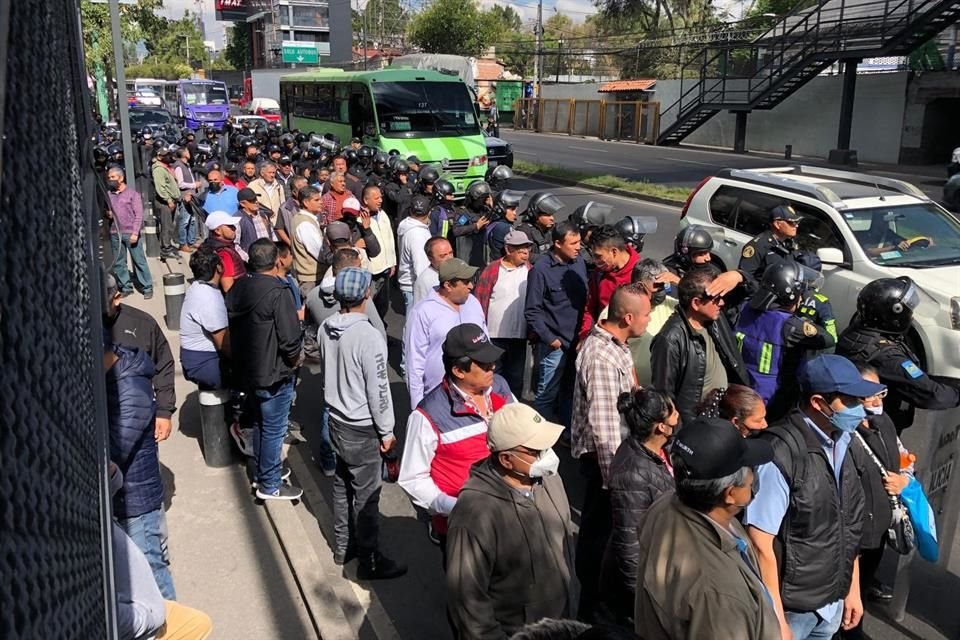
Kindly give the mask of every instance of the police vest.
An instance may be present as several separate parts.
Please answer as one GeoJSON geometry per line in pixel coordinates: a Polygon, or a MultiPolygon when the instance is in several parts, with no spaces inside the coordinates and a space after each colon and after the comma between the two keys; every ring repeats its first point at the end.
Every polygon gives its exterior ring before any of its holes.
{"type": "Polygon", "coordinates": [[[779,387],[779,376],[784,347],[783,330],[784,325],[791,317],[790,313],[778,310],[757,311],[747,304],[741,309],[741,315],[737,324],[736,336],[746,367],[754,381],[753,388],[763,399],[764,403],[769,402],[779,387]]]}

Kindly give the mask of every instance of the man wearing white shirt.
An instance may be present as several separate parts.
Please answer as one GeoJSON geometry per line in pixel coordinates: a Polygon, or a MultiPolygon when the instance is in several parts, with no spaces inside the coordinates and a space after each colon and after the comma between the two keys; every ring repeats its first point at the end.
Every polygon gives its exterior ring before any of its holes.
{"type": "Polygon", "coordinates": [[[408,211],[409,215],[401,221],[398,227],[399,252],[398,263],[398,284],[404,299],[407,312],[414,305],[414,287],[418,274],[431,267],[426,251],[426,245],[430,239],[429,216],[431,205],[429,198],[418,194],[411,199],[408,211]]]}
{"type": "Polygon", "coordinates": [[[380,252],[370,257],[370,264],[369,269],[373,277],[371,288],[371,299],[380,316],[384,318],[389,307],[390,295],[390,279],[395,275],[397,268],[397,253],[392,224],[388,214],[382,210],[383,195],[379,187],[375,185],[367,185],[362,191],[364,211],[369,215],[370,227],[380,246],[380,252]]]}
{"type": "Polygon", "coordinates": [[[414,290],[413,305],[417,304],[426,297],[439,286],[439,265],[454,257],[452,246],[447,239],[440,236],[433,236],[426,243],[425,250],[430,266],[418,273],[414,283],[414,290]]]}
{"type": "Polygon", "coordinates": [[[291,237],[295,271],[301,293],[305,299],[323,275],[318,272],[328,266],[320,260],[324,254],[324,235],[321,230],[317,216],[322,208],[320,191],[310,185],[299,189],[298,198],[300,209],[291,222],[292,232],[291,237]]]}
{"type": "Polygon", "coordinates": [[[260,204],[271,212],[270,219],[271,224],[276,226],[278,213],[285,198],[283,187],[276,179],[277,167],[273,162],[264,162],[259,167],[259,178],[251,182],[247,186],[254,191],[260,204]]]}

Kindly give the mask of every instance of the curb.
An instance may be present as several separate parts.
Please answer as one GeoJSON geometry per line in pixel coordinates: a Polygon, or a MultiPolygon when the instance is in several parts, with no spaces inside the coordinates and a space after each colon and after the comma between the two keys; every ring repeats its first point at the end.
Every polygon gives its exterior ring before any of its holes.
{"type": "Polygon", "coordinates": [[[531,178],[564,186],[573,187],[604,194],[616,195],[621,197],[671,206],[682,207],[685,201],[681,201],[638,193],[614,187],[602,187],[578,181],[537,173],[529,173],[518,171],[514,171],[515,175],[531,178]]]}

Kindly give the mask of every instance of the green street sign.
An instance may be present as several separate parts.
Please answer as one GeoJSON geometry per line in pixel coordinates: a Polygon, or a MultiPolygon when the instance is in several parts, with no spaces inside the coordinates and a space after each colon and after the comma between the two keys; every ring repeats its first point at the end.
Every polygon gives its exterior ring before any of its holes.
{"type": "Polygon", "coordinates": [[[319,64],[319,53],[315,45],[311,43],[303,43],[305,44],[292,45],[284,44],[282,48],[282,62],[293,64],[319,64]]]}

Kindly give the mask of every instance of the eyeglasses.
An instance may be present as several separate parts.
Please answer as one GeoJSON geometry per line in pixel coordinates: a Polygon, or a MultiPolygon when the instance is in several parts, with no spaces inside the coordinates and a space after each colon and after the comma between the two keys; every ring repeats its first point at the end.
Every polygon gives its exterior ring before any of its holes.
{"type": "Polygon", "coordinates": [[[712,303],[715,304],[719,304],[723,299],[723,295],[719,294],[715,296],[700,296],[699,298],[703,304],[708,304],[712,303]]]}
{"type": "Polygon", "coordinates": [[[865,399],[867,399],[867,400],[875,398],[879,399],[883,399],[887,397],[889,389],[885,389],[875,394],[865,399]]]}

